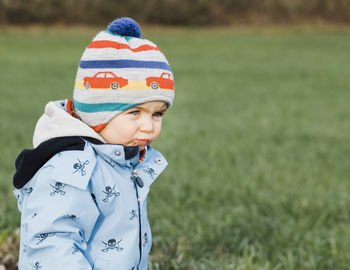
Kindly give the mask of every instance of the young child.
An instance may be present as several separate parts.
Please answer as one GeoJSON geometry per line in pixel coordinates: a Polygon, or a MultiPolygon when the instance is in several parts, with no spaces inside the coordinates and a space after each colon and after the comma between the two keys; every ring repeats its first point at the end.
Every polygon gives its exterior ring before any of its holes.
{"type": "Polygon", "coordinates": [[[15,193],[21,213],[21,233],[19,263],[19,270],[30,269],[52,270],[59,269],[98,269],[105,270],[126,269],[147,269],[147,261],[152,242],[150,227],[147,217],[147,195],[151,184],[164,169],[167,163],[163,156],[149,145],[160,135],[163,114],[172,104],[174,96],[174,84],[171,70],[165,57],[154,43],[141,38],[141,32],[137,23],[129,18],[120,18],[111,23],[105,31],[99,32],[86,49],[81,59],[76,78],[73,100],[51,102],[46,105],[45,112],[39,120],[36,126],[33,139],[34,149],[23,151],[16,160],[16,172],[14,176],[15,193]]]}

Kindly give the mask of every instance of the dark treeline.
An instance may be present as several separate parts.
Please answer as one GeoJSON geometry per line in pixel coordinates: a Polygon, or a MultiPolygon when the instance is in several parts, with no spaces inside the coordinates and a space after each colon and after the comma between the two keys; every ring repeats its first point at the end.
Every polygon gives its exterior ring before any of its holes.
{"type": "Polygon", "coordinates": [[[0,23],[7,24],[19,24],[38,23],[53,24],[57,23],[76,24],[105,24],[116,17],[129,16],[146,23],[181,25],[209,25],[228,24],[237,22],[244,23],[291,23],[318,20],[341,23],[350,23],[350,0],[0,0],[0,23]]]}

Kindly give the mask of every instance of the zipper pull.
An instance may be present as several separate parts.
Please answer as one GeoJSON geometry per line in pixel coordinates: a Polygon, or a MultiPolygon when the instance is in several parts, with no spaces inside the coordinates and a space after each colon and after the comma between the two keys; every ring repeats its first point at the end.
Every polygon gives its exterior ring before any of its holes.
{"type": "Polygon", "coordinates": [[[138,186],[141,188],[144,186],[144,182],[143,182],[142,178],[137,175],[137,171],[134,169],[132,172],[132,176],[133,180],[135,180],[138,186]]]}

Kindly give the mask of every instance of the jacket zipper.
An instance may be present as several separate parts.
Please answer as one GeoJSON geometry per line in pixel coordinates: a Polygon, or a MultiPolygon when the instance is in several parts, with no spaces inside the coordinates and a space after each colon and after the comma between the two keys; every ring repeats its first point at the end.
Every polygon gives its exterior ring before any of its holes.
{"type": "Polygon", "coordinates": [[[132,177],[134,185],[134,187],[136,191],[136,195],[138,207],[138,211],[139,229],[139,256],[140,254],[139,262],[137,268],[138,269],[139,269],[142,258],[142,237],[141,220],[141,213],[140,204],[140,200],[138,192],[138,188],[137,186],[138,184],[136,178],[137,180],[138,174],[137,176],[137,172],[134,168],[132,172],[132,177]]]}

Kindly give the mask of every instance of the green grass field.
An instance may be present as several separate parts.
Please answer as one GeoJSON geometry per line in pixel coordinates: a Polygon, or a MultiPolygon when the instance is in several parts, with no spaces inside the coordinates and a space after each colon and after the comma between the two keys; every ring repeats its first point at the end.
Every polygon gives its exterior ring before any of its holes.
{"type": "MultiPolygon", "coordinates": [[[[154,184],[149,199],[149,217],[154,238],[150,261],[150,269],[224,269],[245,270],[290,269],[301,270],[350,269],[350,66],[349,62],[350,29],[306,30],[296,28],[264,29],[212,29],[206,30],[146,29],[144,37],[156,42],[167,56],[175,75],[176,95],[174,107],[165,116],[161,137],[154,144],[168,159],[169,167],[154,184]]],[[[82,52],[97,30],[78,29],[68,30],[44,28],[23,30],[4,28],[0,30],[0,120],[1,125],[0,172],[0,245],[4,243],[6,237],[19,227],[19,217],[11,183],[16,155],[24,148],[30,148],[35,123],[49,100],[63,99],[71,96],[77,66],[82,52]]]]}

